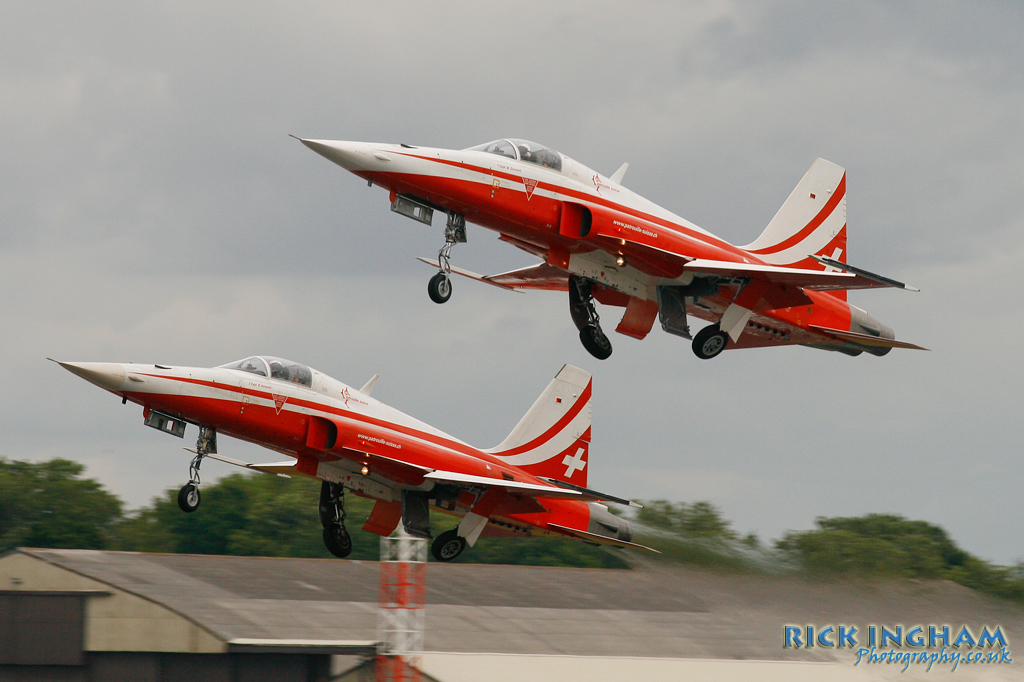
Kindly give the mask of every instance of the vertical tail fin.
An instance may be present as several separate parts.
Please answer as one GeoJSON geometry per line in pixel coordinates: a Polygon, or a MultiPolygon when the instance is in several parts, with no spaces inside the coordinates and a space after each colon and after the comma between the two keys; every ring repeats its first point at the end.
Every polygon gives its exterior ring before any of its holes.
{"type": "Polygon", "coordinates": [[[520,468],[535,476],[542,476],[572,483],[579,486],[587,487],[591,415],[590,401],[593,377],[586,371],[570,365],[565,365],[501,444],[487,451],[512,465],[520,468]]]}
{"type": "MultiPolygon", "coordinates": [[[[812,259],[811,255],[822,256],[847,263],[846,196],[846,173],[844,168],[819,158],[812,165],[760,236],[753,242],[743,248],[769,264],[820,270],[832,269],[812,259]]],[[[845,300],[846,291],[836,291],[831,293],[845,300]]]]}

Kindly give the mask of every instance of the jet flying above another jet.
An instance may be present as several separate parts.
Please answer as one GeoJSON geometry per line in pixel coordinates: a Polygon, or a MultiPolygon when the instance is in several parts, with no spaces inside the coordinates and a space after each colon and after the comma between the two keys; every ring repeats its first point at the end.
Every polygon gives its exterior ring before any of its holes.
{"type": "Polygon", "coordinates": [[[734,246],[622,186],[628,163],[607,177],[554,150],[530,141],[508,138],[460,150],[380,143],[301,139],[302,144],[367,181],[390,191],[391,210],[429,225],[436,210],[446,215],[445,242],[436,259],[420,258],[438,269],[427,285],[430,298],[440,304],[451,298],[453,273],[506,289],[534,289],[568,291],[570,315],[588,352],[601,360],[611,356],[612,346],[601,325],[595,302],[626,308],[615,331],[642,340],[658,321],[666,332],[691,339],[694,353],[701,359],[713,358],[724,350],[794,344],[858,355],[864,352],[880,356],[895,348],[922,349],[918,345],[896,340],[893,330],[847,302],[847,290],[886,287],[916,290],[907,285],[847,264],[846,171],[834,163],[818,158],[758,238],[744,246],[734,246]],[[500,239],[540,258],[536,265],[486,277],[450,264],[452,246],[466,240],[466,221],[497,232],[500,239]],[[690,317],[712,323],[691,335],[690,317]]]}
{"type": "Polygon", "coordinates": [[[566,364],[506,438],[494,448],[480,450],[370,397],[377,375],[358,390],[305,365],[275,357],[255,356],[213,368],[93,362],[58,362],[70,372],[128,401],[143,405],[144,424],[182,439],[189,423],[198,427],[199,433],[190,468],[190,480],[178,493],[180,509],[193,513],[200,505],[200,466],[206,457],[251,469],[284,476],[300,475],[322,480],[318,509],[326,548],[339,558],[350,555],[353,543],[345,527],[345,489],[376,501],[363,529],[387,537],[401,524],[412,535],[431,538],[430,509],[461,517],[458,527],[434,537],[431,554],[440,561],[450,561],[483,535],[568,537],[596,544],[647,549],[631,542],[630,522],[611,514],[603,502],[639,506],[632,502],[588,489],[592,377],[583,370],[566,364]],[[251,442],[293,458],[286,462],[250,464],[218,454],[218,433],[251,442]]]}

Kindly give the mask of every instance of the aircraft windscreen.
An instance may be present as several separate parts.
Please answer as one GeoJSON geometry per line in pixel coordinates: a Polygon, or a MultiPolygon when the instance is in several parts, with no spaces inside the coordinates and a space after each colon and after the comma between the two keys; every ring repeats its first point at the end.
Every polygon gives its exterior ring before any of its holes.
{"type": "Polygon", "coordinates": [[[308,387],[312,386],[312,370],[307,366],[287,360],[270,356],[261,357],[254,356],[220,366],[227,369],[235,369],[251,373],[259,376],[268,377],[292,383],[297,383],[308,387]]]}
{"type": "Polygon", "coordinates": [[[562,157],[560,153],[533,142],[520,139],[502,139],[469,148],[474,151],[482,151],[536,164],[560,172],[562,169],[562,157]]]}
{"type": "Polygon", "coordinates": [[[312,373],[309,367],[283,359],[272,357],[266,357],[265,359],[269,364],[271,371],[271,378],[311,387],[312,383],[312,373]]]}
{"type": "Polygon", "coordinates": [[[508,157],[513,159],[517,159],[517,153],[515,148],[509,140],[502,139],[469,148],[471,151],[482,151],[508,157]]]}
{"type": "Polygon", "coordinates": [[[267,365],[260,357],[250,357],[238,361],[219,366],[220,368],[235,369],[265,377],[269,376],[268,375],[267,365]]]}
{"type": "Polygon", "coordinates": [[[510,142],[514,143],[518,150],[520,160],[539,165],[557,171],[561,171],[562,165],[562,161],[561,154],[555,151],[533,142],[518,139],[514,139],[510,142]]]}

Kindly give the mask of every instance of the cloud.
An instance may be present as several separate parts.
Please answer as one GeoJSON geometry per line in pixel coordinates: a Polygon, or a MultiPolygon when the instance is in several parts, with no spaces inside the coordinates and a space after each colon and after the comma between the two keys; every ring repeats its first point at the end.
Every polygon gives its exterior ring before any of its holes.
{"type": "MultiPolygon", "coordinates": [[[[1006,563],[1017,558],[1024,509],[1020,508],[1020,379],[1022,216],[1022,11],[1014,4],[916,6],[869,3],[826,8],[812,2],[601,2],[564,6],[531,1],[505,5],[458,2],[297,3],[271,8],[242,3],[13,4],[0,27],[0,216],[1,425],[7,458],[76,458],[134,506],[185,479],[187,458],[179,443],[140,425],[141,415],[43,359],[128,360],[213,365],[261,352],[302,360],[355,386],[380,372],[376,396],[464,440],[485,447],[500,441],[565,361],[595,372],[593,486],[628,496],[713,501],[738,528],[770,537],[811,524],[815,516],[891,511],[941,524],[968,550],[1006,563]],[[465,147],[506,135],[538,139],[607,174],[629,160],[626,186],[733,242],[746,244],[758,234],[817,155],[848,167],[851,262],[918,285],[923,293],[857,292],[850,299],[931,352],[854,358],[800,348],[730,352],[709,363],[694,359],[686,341],[655,330],[643,343],[614,334],[615,355],[599,364],[581,349],[561,295],[507,293],[460,279],[451,302],[436,307],[424,295],[430,270],[412,259],[439,249],[442,233],[389,213],[386,192],[366,185],[306,149],[289,135],[465,147]]],[[[455,248],[455,264],[480,272],[501,272],[533,261],[472,226],[469,243],[455,248]]],[[[224,444],[243,460],[266,457],[238,443],[224,444]]],[[[620,311],[601,309],[608,326],[620,311]]]]}

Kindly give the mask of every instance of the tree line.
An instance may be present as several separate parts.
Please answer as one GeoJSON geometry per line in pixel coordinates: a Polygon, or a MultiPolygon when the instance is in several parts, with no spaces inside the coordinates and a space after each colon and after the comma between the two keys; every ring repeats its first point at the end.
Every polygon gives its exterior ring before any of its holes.
{"type": "MultiPolygon", "coordinates": [[[[203,487],[203,505],[196,513],[183,514],[177,506],[175,489],[168,490],[140,510],[127,511],[122,501],[93,479],[83,478],[83,465],[62,458],[39,463],[0,459],[0,554],[20,546],[181,553],[330,558],[321,540],[321,528],[316,509],[320,483],[311,479],[235,474],[203,487]]],[[[959,548],[941,527],[891,514],[870,514],[860,517],[817,518],[814,530],[787,533],[767,548],[753,534],[741,537],[713,504],[651,500],[633,515],[637,541],[662,551],[661,559],[725,570],[754,571],[793,570],[820,577],[894,577],[949,580],[991,594],[1024,603],[1024,562],[1008,568],[984,561],[959,548]]],[[[519,564],[602,568],[629,568],[630,553],[554,538],[481,538],[474,548],[458,558],[457,562],[519,564]]],[[[347,525],[355,543],[351,559],[375,560],[379,555],[379,537],[361,530],[373,502],[350,493],[346,497],[347,525]]],[[[455,526],[458,518],[434,514],[435,534],[455,526]]]]}

